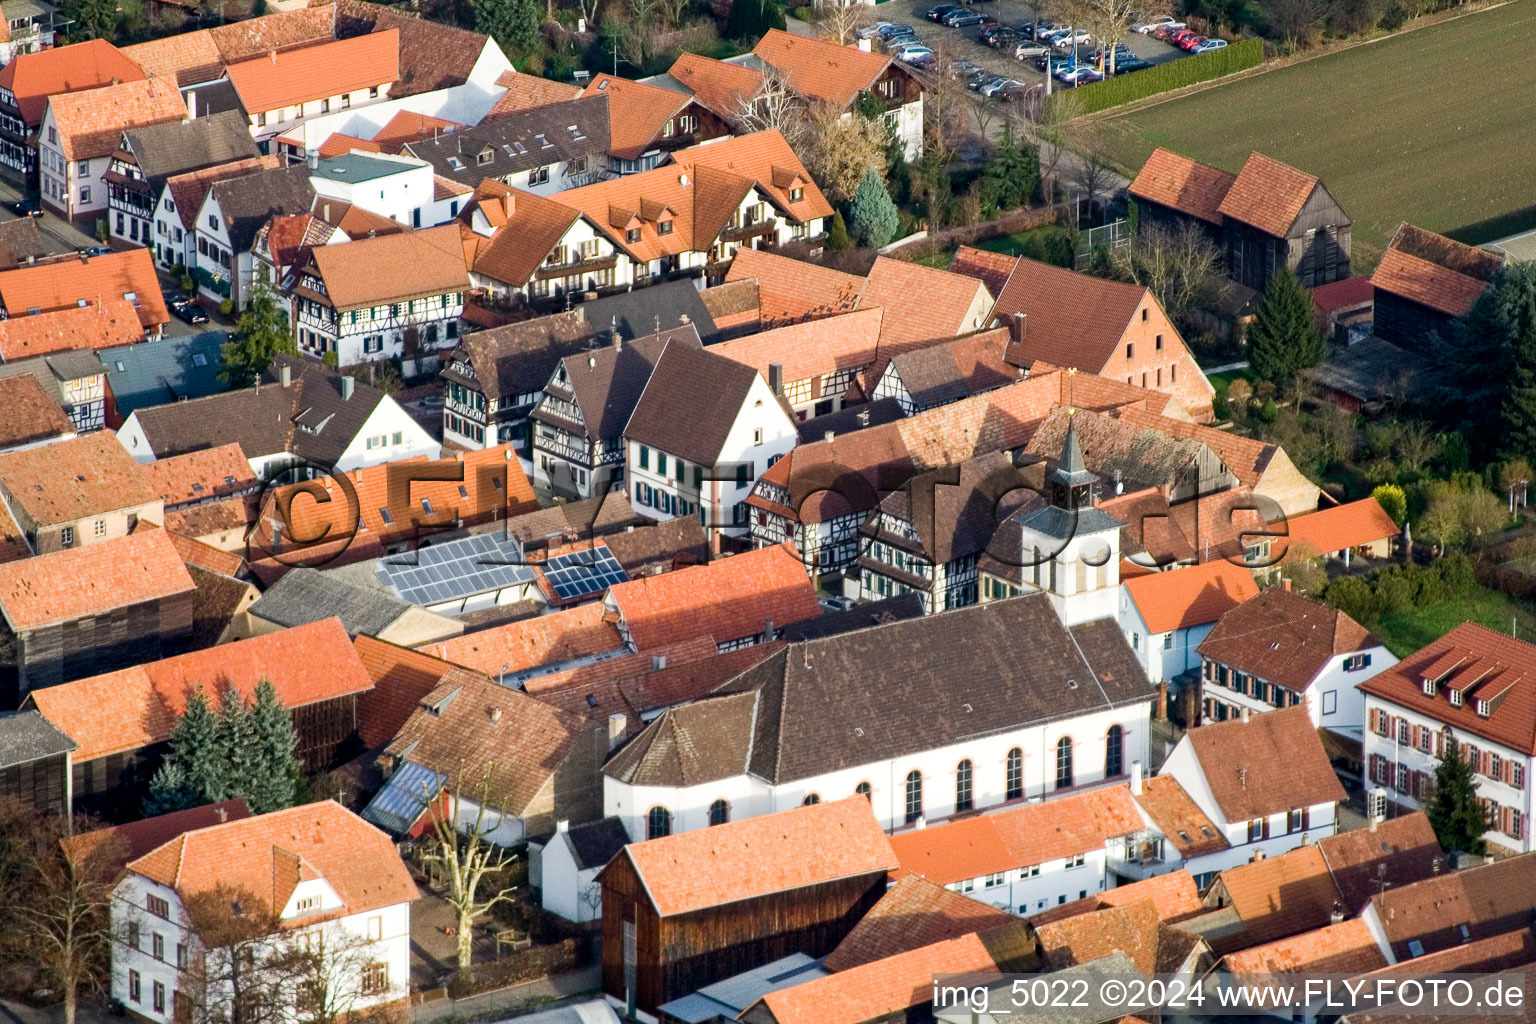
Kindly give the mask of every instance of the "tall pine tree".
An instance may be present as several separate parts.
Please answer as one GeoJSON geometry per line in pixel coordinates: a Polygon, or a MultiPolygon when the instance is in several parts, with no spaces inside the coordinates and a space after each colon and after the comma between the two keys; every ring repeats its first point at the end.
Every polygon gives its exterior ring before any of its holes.
{"type": "Polygon", "coordinates": [[[1494,277],[1473,309],[1454,323],[1444,336],[1434,336],[1431,349],[1438,364],[1429,376],[1433,388],[1419,406],[1443,428],[1466,438],[1475,459],[1482,461],[1502,452],[1529,458],[1532,451],[1516,451],[1505,437],[1506,417],[1519,421],[1525,400],[1509,403],[1516,381],[1516,352],[1531,350],[1532,309],[1536,304],[1536,263],[1507,263],[1494,277]]]}
{"type": "Polygon", "coordinates": [[[206,792],[208,799],[214,802],[235,797],[251,797],[252,788],[267,760],[258,745],[252,711],[242,695],[232,686],[228,686],[222,691],[219,721],[219,743],[225,755],[228,767],[228,786],[220,793],[206,792]]]}
{"type": "Polygon", "coordinates": [[[1282,268],[1272,279],[1247,331],[1247,345],[1251,367],[1258,377],[1278,384],[1288,382],[1302,370],[1320,364],[1326,352],[1326,339],[1315,323],[1312,297],[1290,271],[1282,268]]]}
{"type": "Polygon", "coordinates": [[[1524,287],[1517,290],[1499,311],[1510,346],[1512,366],[1507,393],[1501,407],[1501,441],[1498,451],[1507,458],[1530,458],[1536,455],[1536,288],[1524,287]]]}
{"type": "Polygon", "coordinates": [[[1477,782],[1472,767],[1464,757],[1456,740],[1447,736],[1444,751],[1436,767],[1434,793],[1426,809],[1427,816],[1441,846],[1445,851],[1483,854],[1485,846],[1482,837],[1489,827],[1487,815],[1476,801],[1477,782]]]}
{"type": "Polygon", "coordinates": [[[883,247],[893,239],[900,228],[900,215],[885,186],[872,167],[866,171],[851,204],[850,211],[850,225],[862,245],[877,249],[883,247]]]}
{"type": "Polygon", "coordinates": [[[297,738],[293,728],[290,712],[280,701],[276,689],[270,681],[262,679],[255,691],[255,701],[249,721],[255,748],[262,763],[258,771],[250,778],[247,795],[252,812],[260,814],[289,807],[298,802],[303,781],[302,768],[295,751],[297,738]]]}
{"type": "Polygon", "coordinates": [[[224,796],[208,796],[223,793],[228,784],[229,768],[220,737],[220,721],[207,695],[200,687],[188,701],[186,709],[173,731],[170,743],[171,751],[167,760],[178,765],[187,790],[213,800],[223,800],[224,796]]]}

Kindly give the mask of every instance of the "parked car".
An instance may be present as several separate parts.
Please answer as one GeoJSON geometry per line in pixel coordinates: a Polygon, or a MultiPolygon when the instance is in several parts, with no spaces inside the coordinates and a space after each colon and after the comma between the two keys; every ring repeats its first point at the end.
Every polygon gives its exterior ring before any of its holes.
{"type": "Polygon", "coordinates": [[[1038,22],[1029,22],[1022,25],[1019,30],[1022,37],[1028,39],[1037,39],[1039,35],[1049,32],[1057,27],[1052,21],[1042,19],[1038,22]]]}
{"type": "Polygon", "coordinates": [[[1165,37],[1164,41],[1169,43],[1170,45],[1179,46],[1187,39],[1199,37],[1198,33],[1186,28],[1173,31],[1165,37]]]}
{"type": "Polygon", "coordinates": [[[908,45],[897,51],[894,55],[895,59],[903,63],[915,66],[916,62],[934,58],[934,53],[930,48],[920,45],[908,45]]]}
{"type": "Polygon", "coordinates": [[[941,23],[949,27],[956,28],[982,24],[989,20],[987,16],[976,11],[961,9],[946,15],[941,19],[941,23]]]}
{"type": "Polygon", "coordinates": [[[1076,85],[1103,80],[1104,76],[1090,65],[1080,63],[1074,67],[1070,65],[1062,67],[1054,72],[1053,77],[1066,84],[1076,85]]]}
{"type": "Polygon", "coordinates": [[[1152,63],[1134,55],[1117,56],[1113,66],[1115,74],[1123,74],[1146,69],[1153,67],[1152,63]]]}
{"type": "Polygon", "coordinates": [[[207,323],[209,319],[206,313],[196,304],[186,301],[176,301],[168,304],[169,310],[177,318],[190,325],[207,323]]]}
{"type": "Polygon", "coordinates": [[[985,72],[970,79],[966,84],[967,89],[979,92],[987,86],[995,82],[1006,80],[1004,76],[989,72],[985,72]]]}
{"type": "Polygon", "coordinates": [[[83,256],[90,257],[95,257],[109,254],[111,250],[108,246],[102,245],[94,245],[82,247],[77,249],[77,253],[83,256]]]}
{"type": "Polygon", "coordinates": [[[1207,39],[1195,46],[1190,48],[1192,53],[1205,53],[1227,47],[1228,43],[1225,39],[1207,39]]]}
{"type": "Polygon", "coordinates": [[[886,23],[879,28],[876,34],[880,39],[887,39],[894,35],[904,32],[912,32],[913,30],[910,25],[899,23],[886,23]]]}
{"type": "Polygon", "coordinates": [[[1183,27],[1185,26],[1170,15],[1156,15],[1132,26],[1132,30],[1139,34],[1150,34],[1160,28],[1166,26],[1183,27]]]}
{"type": "Polygon", "coordinates": [[[4,202],[4,208],[20,217],[41,217],[41,210],[32,202],[25,200],[17,200],[4,202]]]}
{"type": "Polygon", "coordinates": [[[1032,41],[1025,41],[1017,44],[1014,53],[1015,58],[1022,61],[1049,54],[1050,49],[1047,45],[1032,41]]]}
{"type": "Polygon", "coordinates": [[[949,14],[964,9],[960,4],[947,3],[935,6],[929,9],[926,13],[927,20],[939,22],[949,14]]]}
{"type": "MultiPolygon", "coordinates": [[[[1096,64],[1103,63],[1110,56],[1110,51],[1101,46],[1093,51],[1089,56],[1089,60],[1096,64]]],[[[1131,52],[1129,48],[1123,44],[1119,44],[1114,47],[1113,52],[1117,59],[1121,57],[1130,56],[1131,52]]]]}
{"type": "Polygon", "coordinates": [[[984,26],[978,34],[978,40],[995,49],[1007,49],[1017,40],[1017,31],[1010,27],[998,24],[984,26]]]}
{"type": "Polygon", "coordinates": [[[1193,52],[1197,47],[1210,41],[1204,35],[1193,34],[1179,38],[1176,44],[1179,48],[1188,52],[1193,52]]]}
{"type": "Polygon", "coordinates": [[[921,45],[919,38],[910,30],[905,33],[893,36],[885,41],[884,48],[887,53],[892,54],[907,46],[916,45],[921,45]]]}
{"type": "Polygon", "coordinates": [[[1151,35],[1155,38],[1166,42],[1174,33],[1186,30],[1186,26],[1182,23],[1177,22],[1173,22],[1168,24],[1162,25],[1152,30],[1151,35]]]}
{"type": "Polygon", "coordinates": [[[1053,71],[1064,66],[1069,66],[1072,62],[1072,57],[1053,55],[1048,53],[1035,58],[1033,63],[1037,70],[1044,71],[1053,71]]]}
{"type": "Polygon", "coordinates": [[[980,95],[988,97],[995,97],[1014,87],[1022,87],[1022,83],[1014,79],[1000,77],[981,88],[980,95]]]}
{"type": "Polygon", "coordinates": [[[870,39],[874,38],[880,34],[881,29],[892,25],[893,23],[882,21],[878,21],[859,29],[857,34],[859,39],[870,39]]]}
{"type": "Polygon", "coordinates": [[[1092,34],[1085,30],[1078,29],[1069,31],[1053,40],[1052,44],[1054,48],[1063,51],[1069,51],[1082,44],[1092,42],[1092,34]]]}

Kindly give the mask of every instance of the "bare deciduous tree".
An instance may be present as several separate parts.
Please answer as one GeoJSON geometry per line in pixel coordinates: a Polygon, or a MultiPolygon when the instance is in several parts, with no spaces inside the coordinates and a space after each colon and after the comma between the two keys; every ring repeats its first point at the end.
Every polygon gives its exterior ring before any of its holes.
{"type": "Polygon", "coordinates": [[[297,987],[306,975],[306,966],[293,947],[273,937],[281,935],[283,921],[262,895],[226,882],[213,887],[183,896],[182,905],[189,931],[198,938],[199,949],[187,956],[176,991],[183,1005],[176,1010],[195,1024],[284,1024],[297,993],[297,987]]]}
{"type": "Polygon", "coordinates": [[[1082,8],[1081,15],[1087,19],[1085,26],[1106,51],[1105,70],[1112,75],[1115,67],[1115,48],[1129,33],[1133,19],[1142,5],[1142,0],[1080,0],[1082,8]]]}
{"type": "Polygon", "coordinates": [[[1112,172],[1102,150],[1097,145],[1088,147],[1079,155],[1072,169],[1072,182],[1082,191],[1082,198],[1086,200],[1091,218],[1096,199],[1108,190],[1112,176],[1112,172]]]}
{"type": "Polygon", "coordinates": [[[1059,95],[1042,105],[1041,116],[1031,134],[1039,152],[1042,194],[1049,204],[1057,201],[1057,176],[1068,150],[1068,141],[1073,132],[1073,122],[1081,111],[1081,101],[1074,92],[1059,95]]]}
{"type": "Polygon", "coordinates": [[[468,972],[472,967],[474,921],[499,904],[511,901],[513,889],[507,886],[482,895],[481,886],[492,881],[515,862],[515,856],[490,840],[505,819],[505,813],[498,808],[491,792],[491,781],[494,765],[488,765],[471,800],[464,798],[464,777],[462,769],[455,775],[452,791],[443,799],[430,799],[431,840],[424,860],[441,868],[448,889],[445,899],[456,913],[457,967],[468,972]]]}
{"type": "Polygon", "coordinates": [[[824,192],[837,201],[851,202],[866,172],[872,169],[884,180],[886,148],[890,140],[884,123],[871,121],[857,114],[849,114],[829,104],[817,104],[809,109],[801,154],[812,176],[824,192]]]}
{"type": "Polygon", "coordinates": [[[852,45],[858,41],[858,31],[870,22],[871,7],[857,0],[818,0],[814,7],[816,18],[815,24],[819,38],[843,45],[852,45]]]}
{"type": "Polygon", "coordinates": [[[1182,327],[1192,311],[1206,308],[1215,300],[1222,281],[1220,254],[1213,242],[1196,226],[1184,221],[1174,230],[1159,224],[1142,224],[1132,242],[1113,253],[1113,266],[1118,275],[1151,290],[1169,317],[1182,327]]]}
{"type": "Polygon", "coordinates": [[[1299,48],[1309,44],[1313,33],[1324,17],[1326,10],[1323,0],[1270,0],[1268,7],[1273,24],[1289,52],[1293,53],[1299,48]]]}
{"type": "Polygon", "coordinates": [[[753,95],[742,97],[733,118],[736,128],[745,133],[768,130],[778,130],[793,149],[797,148],[807,129],[806,103],[791,91],[783,74],[776,69],[768,68],[764,73],[760,84],[753,95]]]}

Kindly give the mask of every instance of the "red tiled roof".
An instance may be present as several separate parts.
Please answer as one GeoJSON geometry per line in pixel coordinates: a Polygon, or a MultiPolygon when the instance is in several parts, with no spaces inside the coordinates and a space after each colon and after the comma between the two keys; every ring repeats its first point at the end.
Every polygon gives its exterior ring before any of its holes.
{"type": "Polygon", "coordinates": [[[170,319],[149,250],[143,247],[86,258],[70,259],[0,272],[0,303],[16,317],[34,309],[46,312],[77,308],[80,297],[87,296],[99,303],[128,299],[135,304],[140,322],[145,328],[153,329],[168,323],[170,319]]]}
{"type": "Polygon", "coordinates": [[[1154,150],[1129,186],[1129,191],[1133,195],[1185,213],[1219,226],[1222,220],[1220,206],[1237,176],[1159,147],[1154,150]]]}
{"type": "Polygon", "coordinates": [[[764,76],[759,69],[712,59],[699,54],[685,52],[679,55],[668,72],[671,77],[691,91],[700,104],[728,120],[738,116],[761,88],[764,76]]]}
{"type": "Polygon", "coordinates": [[[1232,867],[1220,873],[1219,881],[1243,925],[1243,932],[1219,937],[1215,944],[1221,952],[1255,946],[1315,929],[1328,923],[1339,895],[1323,855],[1316,845],[1307,845],[1273,856],[1232,867]]]}
{"type": "Polygon", "coordinates": [[[952,273],[966,275],[981,281],[994,298],[1000,294],[1014,268],[1016,261],[1015,257],[967,246],[960,246],[948,270],[952,273]]]}
{"type": "Polygon", "coordinates": [[[578,98],[582,93],[581,87],[566,83],[559,83],[531,74],[521,74],[515,71],[505,71],[497,80],[496,85],[505,89],[485,117],[490,119],[578,98]]]}
{"type": "MultiPolygon", "coordinates": [[[[0,450],[43,440],[70,435],[76,432],[75,425],[56,400],[44,388],[40,381],[30,373],[22,372],[0,379],[0,450]]],[[[9,510],[0,510],[0,520],[7,528],[12,524],[9,510]]],[[[0,527],[0,535],[7,532],[4,527],[0,527]]],[[[29,553],[23,544],[23,552],[29,553]]]]}
{"type": "Polygon", "coordinates": [[[1319,311],[1327,313],[1359,306],[1370,303],[1374,295],[1372,280],[1369,275],[1360,275],[1312,288],[1311,293],[1314,305],[1319,311]]]}
{"type": "Polygon", "coordinates": [[[638,159],[661,135],[665,124],[693,100],[691,96],[662,87],[600,73],[593,78],[580,95],[586,97],[602,95],[608,97],[611,124],[610,153],[622,159],[638,159]]]}
{"type": "Polygon", "coordinates": [[[733,902],[858,876],[886,873],[897,867],[897,859],[866,798],[857,795],[836,801],[828,801],[628,845],[623,851],[642,881],[659,916],[673,916],[733,902]]]}
{"type": "Polygon", "coordinates": [[[85,42],[18,55],[0,71],[0,88],[12,93],[28,128],[40,125],[50,96],[107,86],[114,82],[142,81],[146,74],[125,51],[120,51],[107,40],[93,39],[85,42]]]}
{"type": "Polygon", "coordinates": [[[908,875],[895,883],[824,961],[823,967],[835,973],[938,942],[985,931],[1018,920],[1007,911],[953,892],[919,875],[908,875]]]}
{"type": "Polygon", "coordinates": [[[66,841],[81,860],[91,858],[96,850],[101,849],[104,855],[110,853],[115,865],[110,874],[116,875],[126,864],[189,831],[229,821],[250,817],[251,813],[244,798],[236,798],[219,803],[209,804],[82,833],[66,841]]]}
{"type": "MultiPolygon", "coordinates": [[[[389,837],[334,801],[328,800],[190,831],[128,864],[128,870],[175,889],[184,896],[226,885],[237,886],[266,903],[273,912],[283,911],[301,877],[321,877],[340,899],[348,915],[410,902],[418,896],[417,888],[389,837]]],[[[312,923],[307,916],[291,921],[295,925],[312,923]]]]}
{"type": "Polygon", "coordinates": [[[194,584],[167,534],[158,528],[95,544],[40,555],[20,561],[0,564],[0,611],[13,630],[28,630],[195,590],[194,584]]]}
{"type": "Polygon", "coordinates": [[[1239,720],[1211,723],[1189,731],[1182,742],[1190,742],[1217,806],[1228,822],[1243,822],[1301,807],[1340,801],[1345,795],[1312,723],[1305,703],[1239,720]]]}
{"type": "Polygon", "coordinates": [[[793,35],[779,29],[770,29],[752,50],[755,57],[782,73],[791,91],[814,101],[827,102],[844,108],[873,85],[892,62],[886,56],[809,37],[793,35]]]}
{"type": "Polygon", "coordinates": [[[1251,153],[1220,203],[1219,210],[1225,216],[1232,217],[1273,236],[1284,237],[1319,184],[1318,178],[1258,153],[1251,153]]]}
{"type": "Polygon", "coordinates": [[[1200,565],[1147,574],[1124,582],[1125,590],[1140,613],[1149,633],[1161,633],[1214,622],[1233,607],[1259,594],[1259,589],[1250,571],[1222,558],[1200,565]]]}
{"type": "Polygon", "coordinates": [[[488,675],[497,676],[613,650],[623,646],[617,628],[605,618],[604,606],[597,601],[577,607],[439,641],[419,648],[426,654],[488,675]]]}
{"type": "Polygon", "coordinates": [[[879,355],[888,357],[881,345],[883,309],[870,308],[831,317],[770,329],[712,346],[711,351],[753,367],[767,380],[770,364],[780,365],[785,384],[850,368],[862,370],[872,364],[879,355]]]}
{"type": "Polygon", "coordinates": [[[242,555],[215,547],[202,541],[166,530],[181,559],[189,568],[195,567],[225,576],[234,578],[242,574],[245,564],[242,555]]]}
{"type": "Polygon", "coordinates": [[[1026,335],[1021,345],[1028,361],[1043,360],[1058,366],[1096,372],[1103,368],[1115,352],[1143,302],[1155,302],[1148,290],[1137,285],[1103,279],[1023,258],[1017,262],[994,307],[994,316],[1008,317],[1020,311],[1027,315],[1026,335]]]}
{"type": "Polygon", "coordinates": [[[902,876],[915,873],[942,885],[1102,849],[1107,840],[1141,830],[1145,823],[1126,785],[1119,785],[1028,805],[1011,807],[973,817],[899,832],[890,838],[900,863],[902,876]]]}
{"type": "Polygon", "coordinates": [[[399,29],[388,29],[359,36],[281,51],[231,64],[226,71],[245,109],[253,114],[396,82],[399,77],[399,29]]]}
{"type": "Polygon", "coordinates": [[[78,349],[102,349],[135,343],[144,339],[144,328],[132,303],[115,297],[84,306],[76,306],[30,316],[14,315],[0,322],[0,360],[11,362],[31,356],[78,349]]]}
{"type": "Polygon", "coordinates": [[[1227,612],[1197,648],[1201,656],[1278,683],[1298,693],[1305,693],[1337,656],[1380,647],[1380,641],[1346,614],[1282,588],[1272,588],[1227,612]]]}
{"type": "Polygon", "coordinates": [[[170,506],[222,497],[257,486],[258,482],[240,445],[237,442],[165,458],[142,464],[141,470],[149,486],[170,506]]]}
{"type": "Polygon", "coordinates": [[[1288,541],[1277,543],[1273,554],[1277,556],[1292,546],[1304,551],[1308,548],[1320,554],[1329,554],[1397,536],[1401,531],[1373,496],[1357,501],[1339,505],[1291,518],[1286,521],[1288,541]]]}
{"type": "Polygon", "coordinates": [[[67,160],[82,160],[110,155],[116,149],[123,130],[180,120],[186,117],[187,109],[174,80],[153,78],[148,80],[127,81],[78,92],[54,95],[49,98],[49,104],[59,137],[59,146],[67,160]]]}
{"type": "Polygon", "coordinates": [[[355,651],[374,686],[359,696],[357,711],[359,737],[368,749],[382,747],[392,740],[420,703],[455,666],[449,662],[365,635],[358,635],[353,642],[355,651]]]}
{"type": "Polygon", "coordinates": [[[1344,974],[1365,973],[1386,966],[1387,962],[1365,922],[1357,918],[1226,955],[1223,964],[1233,974],[1274,975],[1297,973],[1344,974]]]}
{"type": "MultiPolygon", "coordinates": [[[[323,282],[328,297],[335,310],[343,311],[469,290],[469,281],[459,229],[454,223],[436,227],[356,239],[349,244],[316,246],[311,252],[311,264],[323,282]]],[[[344,216],[339,227],[350,235],[344,216]]]]}
{"type": "Polygon", "coordinates": [[[1536,756],[1536,646],[1475,623],[1466,622],[1384,671],[1358,684],[1360,690],[1464,731],[1536,756]],[[1485,718],[1477,713],[1477,700],[1496,696],[1500,698],[1485,718]],[[1435,696],[1428,696],[1422,691],[1425,675],[1436,679],[1435,696]],[[1449,692],[1460,693],[1461,706],[1450,704],[1449,692]]]}
{"type": "MultiPolygon", "coordinates": [[[[285,707],[294,708],[368,690],[373,685],[339,619],[333,618],[34,691],[27,698],[50,721],[80,744],[74,755],[77,764],[167,740],[190,695],[200,688],[212,699],[227,684],[249,701],[261,680],[271,681],[285,707]]],[[[149,536],[164,536],[164,531],[151,531],[149,536]]],[[[92,551],[106,544],[77,550],[92,551]]]]}
{"type": "Polygon", "coordinates": [[[865,283],[863,278],[773,253],[742,247],[737,252],[727,273],[726,283],[755,279],[758,285],[760,320],[764,326],[790,323],[857,309],[865,283]]]}
{"type": "Polygon", "coordinates": [[[1161,922],[1153,899],[1146,898],[1123,906],[1115,906],[1038,925],[1034,933],[1048,965],[1054,970],[1091,962],[1113,953],[1124,954],[1142,974],[1179,972],[1187,957],[1202,941],[1200,937],[1173,928],[1161,922]]]}
{"type": "Polygon", "coordinates": [[[1185,859],[1227,849],[1230,845],[1221,831],[1189,796],[1177,779],[1169,775],[1160,775],[1145,780],[1142,794],[1136,798],[1143,811],[1185,859]]]}
{"type": "Polygon", "coordinates": [[[768,620],[777,628],[819,615],[821,610],[804,564],[784,545],[776,545],[710,562],[617,584],[610,589],[605,605],[616,609],[633,644],[643,652],[704,634],[721,644],[762,633],[768,620]]]}
{"type": "Polygon", "coordinates": [[[1470,311],[1487,287],[1485,282],[1390,246],[1369,279],[1374,288],[1408,299],[1452,316],[1461,316],[1470,311]]]}
{"type": "Polygon", "coordinates": [[[158,495],[146,479],[141,465],[131,457],[110,431],[97,431],[42,447],[29,448],[0,454],[0,478],[12,507],[19,509],[39,525],[65,524],[114,510],[153,503],[158,495]]]}
{"type": "MultiPolygon", "coordinates": [[[[949,339],[981,329],[987,322],[991,309],[991,296],[976,278],[886,257],[877,257],[866,279],[860,300],[861,308],[884,307],[888,316],[881,332],[882,347],[909,345],[941,339],[949,339]]],[[[896,352],[886,351],[883,355],[892,356],[896,352]]]]}
{"type": "Polygon", "coordinates": [[[272,170],[281,166],[281,158],[275,155],[259,156],[170,177],[167,181],[167,186],[176,205],[178,215],[185,229],[191,231],[195,229],[197,215],[211,185],[218,181],[251,173],[261,170],[272,170]]]}

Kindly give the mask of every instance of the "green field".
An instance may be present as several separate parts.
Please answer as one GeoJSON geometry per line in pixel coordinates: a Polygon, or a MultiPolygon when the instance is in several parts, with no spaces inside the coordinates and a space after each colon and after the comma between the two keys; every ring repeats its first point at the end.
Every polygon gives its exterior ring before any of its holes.
{"type": "Polygon", "coordinates": [[[1536,2],[1516,0],[1504,6],[1261,74],[1101,121],[1113,158],[1132,171],[1159,145],[1235,172],[1254,149],[1320,177],[1353,220],[1357,270],[1372,267],[1393,230],[1403,220],[1477,244],[1536,226],[1536,2]]]}
{"type": "Polygon", "coordinates": [[[1369,626],[1393,654],[1402,657],[1428,644],[1464,621],[1473,621],[1507,634],[1514,623],[1519,637],[1529,640],[1536,636],[1536,615],[1530,607],[1499,592],[1480,586],[1471,595],[1385,615],[1369,626]]]}

